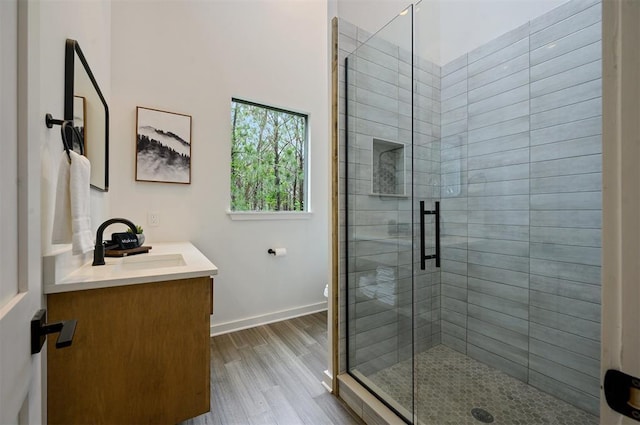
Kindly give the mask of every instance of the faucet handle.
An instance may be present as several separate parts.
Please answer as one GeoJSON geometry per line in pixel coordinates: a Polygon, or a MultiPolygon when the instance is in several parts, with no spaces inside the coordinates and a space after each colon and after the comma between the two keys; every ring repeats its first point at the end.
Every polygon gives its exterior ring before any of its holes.
{"type": "Polygon", "coordinates": [[[103,242],[103,234],[105,229],[110,225],[116,223],[121,223],[127,225],[135,234],[136,230],[136,226],[129,220],[122,218],[112,218],[102,223],[98,228],[96,234],[96,239],[94,251],[94,259],[92,265],[94,266],[105,265],[104,254],[105,250],[103,242]]]}

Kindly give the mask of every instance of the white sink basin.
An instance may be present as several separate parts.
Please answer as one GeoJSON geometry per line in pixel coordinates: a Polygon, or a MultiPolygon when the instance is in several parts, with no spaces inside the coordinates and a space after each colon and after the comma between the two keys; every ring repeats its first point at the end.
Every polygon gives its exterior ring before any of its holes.
{"type": "Polygon", "coordinates": [[[107,265],[109,266],[120,269],[124,271],[155,269],[169,267],[177,267],[186,265],[183,255],[179,253],[174,254],[162,254],[158,255],[150,254],[144,254],[126,257],[123,257],[121,261],[107,265]]]}

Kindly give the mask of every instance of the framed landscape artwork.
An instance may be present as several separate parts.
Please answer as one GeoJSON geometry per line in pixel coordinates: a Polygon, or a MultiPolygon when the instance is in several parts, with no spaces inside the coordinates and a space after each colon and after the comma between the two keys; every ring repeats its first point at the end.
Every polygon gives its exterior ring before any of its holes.
{"type": "Polygon", "coordinates": [[[191,151],[191,116],[182,114],[141,107],[137,107],[136,134],[136,181],[143,181],[191,184],[191,169],[190,165],[191,151]]]}

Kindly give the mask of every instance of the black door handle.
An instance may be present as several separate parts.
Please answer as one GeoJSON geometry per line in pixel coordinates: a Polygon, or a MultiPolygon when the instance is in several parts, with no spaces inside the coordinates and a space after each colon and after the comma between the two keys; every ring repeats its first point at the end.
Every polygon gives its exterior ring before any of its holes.
{"type": "Polygon", "coordinates": [[[440,202],[436,201],[434,210],[425,211],[425,201],[420,201],[420,246],[421,251],[420,255],[421,261],[421,270],[426,270],[426,260],[431,259],[436,259],[436,267],[440,267],[440,202]],[[426,248],[425,245],[425,215],[435,215],[435,254],[429,255],[425,255],[426,248]]]}
{"type": "Polygon", "coordinates": [[[77,323],[77,320],[70,320],[47,324],[46,321],[46,310],[41,308],[34,316],[31,321],[31,354],[35,354],[40,352],[48,334],[55,333],[59,333],[56,343],[56,348],[61,348],[70,346],[72,343],[77,323]]]}

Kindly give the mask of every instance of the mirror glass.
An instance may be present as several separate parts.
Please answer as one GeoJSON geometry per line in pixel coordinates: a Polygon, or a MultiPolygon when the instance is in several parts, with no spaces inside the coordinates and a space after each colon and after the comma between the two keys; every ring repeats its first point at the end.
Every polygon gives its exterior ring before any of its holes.
{"type": "MultiPolygon", "coordinates": [[[[108,107],[94,76],[77,41],[67,38],[65,54],[65,95],[64,120],[74,120],[74,125],[79,131],[84,143],[84,152],[91,164],[91,174],[90,179],[91,187],[103,191],[108,191],[108,107]]],[[[67,140],[74,140],[74,150],[80,153],[81,149],[76,139],[70,133],[67,140]]]]}

